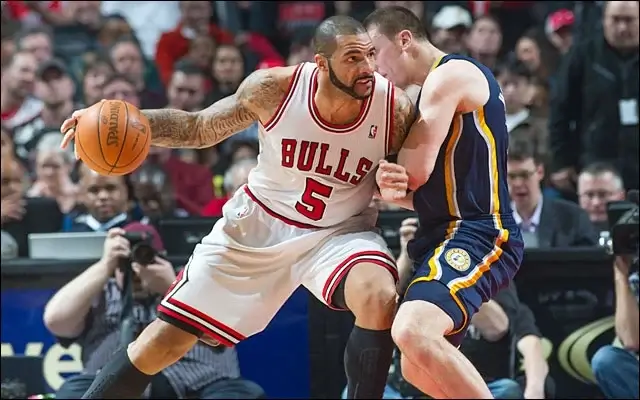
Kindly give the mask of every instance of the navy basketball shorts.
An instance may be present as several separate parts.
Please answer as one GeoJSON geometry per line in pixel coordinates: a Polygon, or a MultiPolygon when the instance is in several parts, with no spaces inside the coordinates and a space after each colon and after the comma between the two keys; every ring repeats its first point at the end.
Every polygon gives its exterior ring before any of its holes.
{"type": "Polygon", "coordinates": [[[455,221],[449,228],[445,239],[436,247],[425,252],[416,263],[414,275],[403,298],[403,302],[418,300],[434,303],[452,318],[455,327],[445,336],[455,346],[459,346],[463,339],[472,316],[477,312],[481,305],[496,295],[499,290],[507,286],[517,271],[522,260],[524,247],[519,228],[513,223],[503,224],[499,221],[497,230],[494,221],[455,221]]]}

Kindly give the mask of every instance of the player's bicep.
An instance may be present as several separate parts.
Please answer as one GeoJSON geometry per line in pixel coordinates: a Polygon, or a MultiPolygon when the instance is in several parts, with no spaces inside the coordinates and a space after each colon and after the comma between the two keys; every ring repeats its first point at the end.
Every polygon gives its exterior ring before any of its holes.
{"type": "Polygon", "coordinates": [[[270,70],[258,70],[249,75],[241,84],[236,93],[216,102],[199,113],[200,124],[202,135],[202,141],[206,144],[213,145],[236,133],[248,128],[254,123],[259,121],[262,110],[267,109],[269,105],[279,101],[282,94],[281,86],[277,77],[270,70]]]}
{"type": "Polygon", "coordinates": [[[403,145],[410,131],[413,124],[418,116],[417,108],[407,93],[398,88],[393,88],[393,105],[392,116],[393,120],[391,136],[387,156],[393,155],[397,155],[400,149],[403,145]]]}

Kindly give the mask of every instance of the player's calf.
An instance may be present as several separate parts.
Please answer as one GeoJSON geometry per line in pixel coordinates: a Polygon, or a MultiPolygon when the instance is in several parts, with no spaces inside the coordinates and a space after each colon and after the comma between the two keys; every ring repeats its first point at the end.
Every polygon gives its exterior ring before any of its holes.
{"type": "Polygon", "coordinates": [[[157,318],[153,323],[150,324],[128,348],[117,351],[112,358],[101,370],[83,398],[87,399],[118,398],[137,398],[142,394],[154,375],[182,358],[195,344],[198,338],[194,335],[157,318]]]}
{"type": "Polygon", "coordinates": [[[348,274],[344,286],[344,297],[347,307],[354,313],[356,320],[354,328],[349,338],[345,351],[345,368],[348,382],[347,389],[347,399],[382,398],[393,351],[393,343],[390,330],[396,307],[395,279],[388,270],[376,264],[370,263],[362,263],[353,267],[348,274]]]}
{"type": "Polygon", "coordinates": [[[454,328],[454,323],[451,317],[438,306],[426,301],[414,300],[403,303],[399,309],[392,327],[392,335],[395,342],[402,354],[402,372],[405,379],[424,393],[439,398],[465,398],[490,399],[492,396],[482,378],[470,362],[444,336],[454,328]]]}

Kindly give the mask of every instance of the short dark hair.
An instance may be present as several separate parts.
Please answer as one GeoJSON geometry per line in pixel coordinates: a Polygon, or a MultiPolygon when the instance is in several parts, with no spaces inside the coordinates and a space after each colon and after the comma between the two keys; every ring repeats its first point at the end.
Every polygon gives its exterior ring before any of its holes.
{"type": "Polygon", "coordinates": [[[374,11],[366,17],[363,24],[367,29],[373,26],[377,27],[382,34],[389,38],[393,38],[397,34],[403,30],[408,30],[416,39],[423,40],[430,40],[428,31],[422,21],[410,10],[406,8],[398,6],[391,6],[389,7],[381,8],[374,11]]]}
{"type": "Polygon", "coordinates": [[[117,73],[113,73],[106,78],[101,87],[101,89],[102,89],[111,84],[117,82],[125,82],[130,85],[135,89],[136,85],[131,79],[126,76],[122,74],[117,73]]]}
{"type": "Polygon", "coordinates": [[[586,173],[595,176],[601,175],[605,173],[610,173],[617,178],[622,179],[621,175],[618,170],[613,164],[606,162],[595,162],[590,164],[589,164],[582,169],[580,173],[586,173]]]}
{"type": "Polygon", "coordinates": [[[366,30],[362,24],[352,17],[339,15],[325,19],[316,29],[312,41],[315,52],[329,58],[335,51],[337,47],[337,36],[365,34],[366,30]]]}
{"type": "Polygon", "coordinates": [[[44,35],[48,37],[49,41],[52,41],[53,37],[51,29],[45,26],[29,26],[21,29],[16,32],[14,36],[14,40],[17,50],[23,50],[22,43],[23,39],[33,35],[40,34],[44,35]]]}
{"type": "Polygon", "coordinates": [[[511,53],[501,62],[496,66],[493,72],[496,77],[508,73],[512,74],[516,76],[526,78],[527,80],[531,80],[532,74],[529,68],[515,56],[515,54],[511,53]]]}
{"type": "Polygon", "coordinates": [[[513,161],[522,162],[531,159],[538,165],[542,163],[541,155],[538,152],[536,148],[535,141],[532,139],[523,135],[524,136],[511,137],[508,150],[508,160],[513,161]]]}
{"type": "Polygon", "coordinates": [[[191,61],[183,58],[176,63],[174,67],[174,72],[180,72],[186,75],[200,75],[204,76],[203,70],[191,61]]]}

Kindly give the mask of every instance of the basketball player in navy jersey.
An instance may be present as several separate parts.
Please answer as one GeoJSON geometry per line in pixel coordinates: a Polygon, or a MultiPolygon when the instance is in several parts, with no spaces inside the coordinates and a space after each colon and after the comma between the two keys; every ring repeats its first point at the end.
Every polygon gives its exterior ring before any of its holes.
{"type": "Polygon", "coordinates": [[[499,85],[489,68],[468,57],[444,53],[431,44],[420,20],[409,10],[399,7],[378,9],[366,18],[365,24],[375,46],[378,71],[400,87],[419,85],[422,89],[416,102],[420,114],[399,153],[397,164],[382,163],[377,175],[382,199],[396,202],[417,212],[420,226],[415,239],[407,245],[415,270],[392,327],[392,335],[402,354],[402,371],[406,379],[423,392],[435,398],[492,398],[490,391],[473,365],[457,350],[472,316],[502,288],[508,285],[517,271],[523,255],[523,243],[519,229],[513,219],[507,185],[506,163],[508,138],[505,122],[505,106],[499,85]]]}

